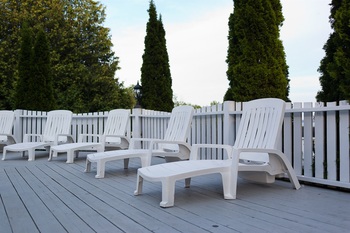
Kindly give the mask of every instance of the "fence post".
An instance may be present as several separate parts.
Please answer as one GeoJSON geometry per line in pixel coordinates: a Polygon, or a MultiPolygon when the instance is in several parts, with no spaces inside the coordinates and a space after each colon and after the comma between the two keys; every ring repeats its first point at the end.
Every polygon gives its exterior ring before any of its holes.
{"type": "MultiPolygon", "coordinates": [[[[349,132],[349,122],[350,118],[348,109],[344,111],[339,111],[339,142],[340,146],[339,147],[339,165],[340,181],[345,183],[349,183],[350,181],[350,165],[349,148],[350,140],[349,142],[350,137],[349,132]]],[[[348,101],[340,101],[339,104],[340,106],[349,105],[348,101]]]]}
{"type": "Polygon", "coordinates": [[[224,114],[223,119],[223,134],[224,138],[223,139],[223,143],[227,145],[234,145],[235,133],[235,117],[229,113],[235,111],[235,102],[233,101],[225,101],[223,104],[223,110],[224,114]]]}
{"type": "Polygon", "coordinates": [[[13,134],[16,141],[18,143],[22,142],[23,138],[22,131],[23,133],[23,126],[21,116],[23,114],[23,110],[16,110],[14,111],[15,115],[15,118],[13,130],[13,134]]]}
{"type": "MultiPolygon", "coordinates": [[[[134,108],[132,111],[133,117],[134,115],[134,120],[132,122],[132,137],[135,138],[140,138],[142,137],[141,126],[142,126],[141,121],[142,109],[140,108],[134,108]]],[[[139,143],[134,146],[137,148],[141,148],[140,142],[136,142],[139,143]]]]}

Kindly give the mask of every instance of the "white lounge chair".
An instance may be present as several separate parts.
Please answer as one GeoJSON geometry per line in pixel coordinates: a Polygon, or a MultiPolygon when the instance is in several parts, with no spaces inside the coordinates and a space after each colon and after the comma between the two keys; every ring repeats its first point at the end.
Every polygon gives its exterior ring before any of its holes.
{"type": "Polygon", "coordinates": [[[24,136],[23,143],[19,143],[6,146],[4,148],[2,160],[5,160],[7,151],[14,151],[23,152],[28,151],[28,161],[32,161],[35,160],[35,150],[40,149],[48,149],[48,147],[62,143],[69,142],[73,142],[73,138],[70,134],[71,127],[72,113],[71,111],[63,110],[56,110],[48,112],[47,119],[43,133],[44,134],[25,134],[24,136]],[[33,141],[34,138],[37,141],[33,141]]]}
{"type": "Polygon", "coordinates": [[[91,162],[97,162],[97,171],[96,178],[104,178],[105,172],[105,162],[124,159],[124,169],[128,168],[128,163],[130,158],[141,158],[141,167],[149,166],[151,163],[151,156],[163,156],[168,160],[181,160],[189,158],[190,150],[190,146],[186,141],[189,134],[194,109],[190,106],[180,106],[173,109],[165,135],[164,139],[144,138],[131,138],[130,145],[128,150],[112,151],[90,154],[87,156],[85,173],[91,171],[91,162]],[[148,149],[138,149],[137,144],[141,142],[146,143],[149,145],[148,149]]]}
{"type": "Polygon", "coordinates": [[[106,150],[117,149],[127,149],[129,145],[129,139],[126,135],[126,133],[130,115],[130,110],[120,109],[116,109],[109,112],[104,131],[104,135],[90,134],[80,134],[78,138],[78,142],[76,143],[63,144],[51,147],[50,151],[49,162],[53,157],[57,157],[57,153],[67,153],[67,159],[66,163],[74,163],[74,154],[77,158],[79,151],[93,151],[102,152],[106,150]],[[88,142],[86,141],[88,137],[95,137],[98,139],[97,142],[88,142]]]}
{"type": "Polygon", "coordinates": [[[4,146],[16,143],[16,140],[12,133],[12,130],[15,118],[15,115],[13,111],[1,110],[0,113],[0,150],[1,152],[4,146]]]}
{"type": "Polygon", "coordinates": [[[238,172],[243,174],[244,178],[248,178],[259,182],[264,181],[270,183],[274,181],[274,177],[282,173],[287,173],[295,189],[300,189],[300,184],[290,163],[285,155],[277,149],[277,141],[280,135],[282,124],[284,118],[285,102],[281,100],[269,98],[267,99],[261,99],[248,102],[244,105],[243,112],[236,139],[233,147],[228,145],[210,145],[212,144],[193,145],[189,161],[184,161],[155,165],[138,169],[137,178],[137,186],[134,194],[137,195],[141,194],[144,179],[153,182],[160,181],[162,185],[162,200],[159,205],[162,207],[170,207],[174,205],[175,183],[178,180],[187,179],[186,188],[190,185],[189,178],[214,173],[220,173],[222,177],[224,199],[236,199],[237,181],[238,172]],[[200,160],[198,152],[200,148],[222,148],[226,153],[228,159],[222,160],[200,160]],[[263,180],[261,177],[268,178],[263,180]]]}

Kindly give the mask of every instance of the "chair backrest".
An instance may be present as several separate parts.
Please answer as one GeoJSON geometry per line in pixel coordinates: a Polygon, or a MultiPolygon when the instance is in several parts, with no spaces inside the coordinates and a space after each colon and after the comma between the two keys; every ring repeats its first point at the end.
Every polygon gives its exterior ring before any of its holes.
{"type": "MultiPolygon", "coordinates": [[[[180,141],[184,142],[186,141],[189,134],[190,129],[193,116],[194,110],[192,106],[178,106],[173,109],[171,115],[166,132],[164,138],[164,140],[171,141],[180,141]]],[[[178,146],[177,145],[167,144],[163,144],[162,147],[165,150],[172,150],[170,151],[178,150],[178,146]]]]}
{"type": "MultiPolygon", "coordinates": [[[[71,111],[65,110],[56,110],[48,112],[47,119],[44,130],[43,135],[43,141],[48,142],[53,142],[58,134],[70,134],[71,129],[72,113],[71,111]]],[[[59,140],[63,140],[63,141],[67,138],[65,137],[60,137],[59,140]]]]}
{"type": "Polygon", "coordinates": [[[14,111],[2,110],[0,112],[0,141],[7,141],[7,136],[1,136],[1,134],[7,135],[11,135],[15,117],[14,111]]]}
{"type": "MultiPolygon", "coordinates": [[[[243,112],[234,147],[239,148],[253,148],[276,149],[281,130],[284,117],[285,103],[282,99],[268,98],[265,99],[260,99],[249,101],[243,105],[243,112]]],[[[244,159],[260,161],[264,161],[268,160],[268,156],[263,154],[258,154],[242,153],[241,159],[244,159]]]]}
{"type": "MultiPolygon", "coordinates": [[[[130,110],[122,109],[114,109],[116,110],[112,110],[109,112],[105,127],[104,128],[104,135],[121,135],[125,136],[130,116],[130,110]]],[[[119,139],[115,138],[109,138],[107,137],[106,141],[110,142],[114,142],[119,139]]]]}

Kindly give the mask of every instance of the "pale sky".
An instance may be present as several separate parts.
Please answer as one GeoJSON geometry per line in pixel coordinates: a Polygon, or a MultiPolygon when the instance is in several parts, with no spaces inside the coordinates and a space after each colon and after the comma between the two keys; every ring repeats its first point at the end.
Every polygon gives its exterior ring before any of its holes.
{"type": "MultiPolygon", "coordinates": [[[[229,84],[226,74],[227,66],[226,60],[228,43],[227,39],[228,31],[228,19],[233,10],[233,0],[154,0],[158,14],[162,15],[163,25],[166,32],[166,40],[173,85],[173,92],[179,101],[202,106],[208,106],[213,100],[221,103],[229,84]]],[[[289,68],[290,88],[289,98],[294,102],[315,102],[315,96],[320,89],[318,68],[321,60],[324,56],[323,47],[327,40],[331,31],[329,20],[331,0],[281,0],[285,20],[280,32],[284,47],[289,68]]],[[[114,45],[113,49],[119,58],[121,70],[115,72],[120,82],[124,82],[125,86],[135,85],[137,81],[141,79],[142,56],[144,51],[144,41],[148,19],[149,0],[99,0],[106,8],[106,20],[104,26],[111,29],[112,41],[114,45]]]]}

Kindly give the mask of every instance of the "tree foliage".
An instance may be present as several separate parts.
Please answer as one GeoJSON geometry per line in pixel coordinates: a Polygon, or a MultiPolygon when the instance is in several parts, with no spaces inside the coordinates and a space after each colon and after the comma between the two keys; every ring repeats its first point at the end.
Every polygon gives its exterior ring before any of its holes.
{"type": "MultiPolygon", "coordinates": [[[[22,28],[21,33],[21,44],[19,53],[18,70],[19,79],[17,83],[15,95],[15,105],[17,109],[27,109],[30,105],[34,101],[27,97],[27,92],[30,88],[29,87],[31,84],[32,71],[33,53],[33,41],[32,43],[33,34],[31,30],[26,22],[24,22],[22,28]]],[[[3,102],[6,102],[4,96],[3,102]]],[[[5,77],[1,80],[6,80],[5,77]]]]}
{"type": "Polygon", "coordinates": [[[57,101],[56,108],[67,109],[77,112],[84,112],[108,110],[124,105],[121,92],[125,91],[123,85],[114,76],[118,67],[118,59],[112,50],[112,44],[109,29],[102,26],[105,19],[105,8],[99,3],[92,0],[24,0],[20,1],[12,0],[0,0],[0,19],[2,23],[0,27],[0,87],[8,87],[0,89],[0,108],[14,108],[14,92],[18,77],[18,67],[20,44],[20,34],[21,26],[25,20],[35,35],[42,28],[46,33],[49,42],[53,85],[54,89],[54,97],[57,101]]]}
{"type": "Polygon", "coordinates": [[[16,108],[21,109],[47,111],[53,110],[55,107],[55,102],[53,94],[53,89],[52,74],[51,70],[49,46],[46,34],[43,29],[39,30],[36,38],[26,22],[24,21],[21,32],[21,46],[18,65],[19,77],[15,94],[16,98],[16,108]],[[32,42],[35,37],[34,44],[32,42]]]}
{"type": "Polygon", "coordinates": [[[285,53],[282,42],[279,38],[279,31],[284,19],[282,12],[282,7],[279,0],[234,0],[234,11],[229,18],[229,45],[227,59],[228,66],[227,75],[229,82],[229,87],[223,100],[247,101],[258,98],[273,97],[288,100],[289,90],[288,67],[286,63],[285,53]]]}
{"type": "Polygon", "coordinates": [[[55,109],[55,102],[53,88],[53,84],[51,67],[50,58],[49,44],[47,39],[46,34],[43,29],[39,29],[34,46],[33,50],[32,73],[31,80],[32,80],[28,89],[28,92],[32,94],[32,100],[33,108],[25,108],[28,109],[32,109],[44,111],[49,111],[55,109]]]}
{"type": "Polygon", "coordinates": [[[320,79],[321,89],[316,96],[317,101],[327,102],[338,101],[346,99],[350,100],[350,26],[350,0],[333,0],[331,3],[331,9],[330,20],[331,26],[334,30],[324,46],[325,56],[321,61],[320,66],[318,70],[321,74],[320,79]]]}
{"type": "Polygon", "coordinates": [[[141,69],[142,97],[142,107],[149,109],[164,111],[171,111],[174,106],[173,97],[171,72],[170,72],[169,59],[166,46],[165,31],[163,25],[161,15],[158,19],[156,9],[153,0],[151,0],[148,12],[149,12],[149,20],[147,24],[145,40],[145,47],[143,57],[143,63],[141,69]]]}

